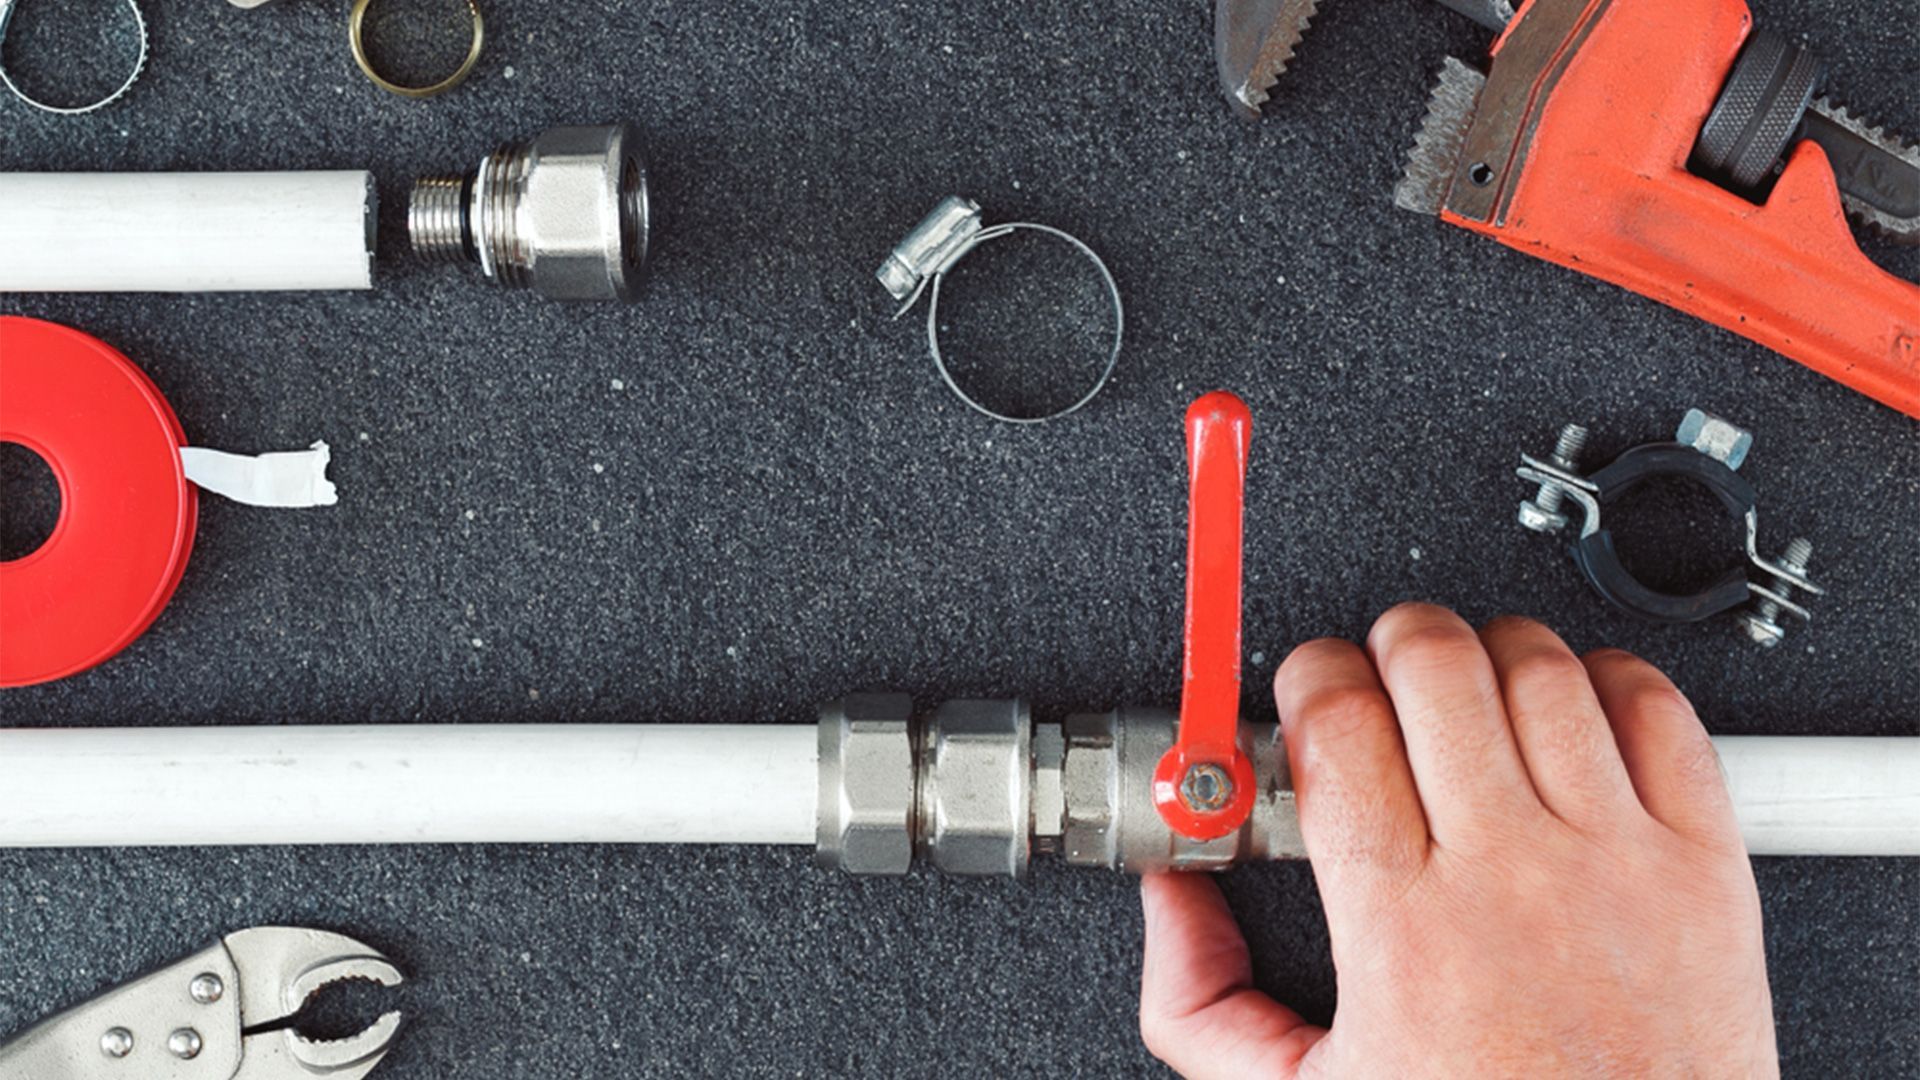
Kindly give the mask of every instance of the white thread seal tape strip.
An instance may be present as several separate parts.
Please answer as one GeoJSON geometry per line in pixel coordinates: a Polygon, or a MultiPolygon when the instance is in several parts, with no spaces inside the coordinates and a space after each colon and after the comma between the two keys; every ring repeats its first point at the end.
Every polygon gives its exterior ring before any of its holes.
{"type": "Polygon", "coordinates": [[[334,505],[339,501],[335,485],[324,476],[330,460],[330,449],[324,441],[318,441],[305,451],[275,452],[249,456],[196,447],[182,447],[180,453],[186,478],[202,488],[243,504],[266,507],[303,508],[334,505]]]}

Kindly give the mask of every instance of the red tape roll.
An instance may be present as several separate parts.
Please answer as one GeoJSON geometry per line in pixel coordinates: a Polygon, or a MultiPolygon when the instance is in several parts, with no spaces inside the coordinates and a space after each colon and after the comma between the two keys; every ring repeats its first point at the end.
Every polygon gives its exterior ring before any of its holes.
{"type": "Polygon", "coordinates": [[[196,488],[185,478],[179,451],[185,439],[175,414],[152,381],[121,353],[91,336],[47,321],[0,315],[0,441],[21,443],[47,460],[59,486],[62,509],[47,542],[26,557],[0,563],[0,688],[25,686],[66,677],[103,662],[127,646],[153,622],[173,594],[187,563],[196,523],[196,488]]]}

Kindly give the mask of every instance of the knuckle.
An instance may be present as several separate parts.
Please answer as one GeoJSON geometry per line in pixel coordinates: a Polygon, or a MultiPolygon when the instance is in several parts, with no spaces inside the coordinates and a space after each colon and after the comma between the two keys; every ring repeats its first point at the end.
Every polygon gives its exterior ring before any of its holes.
{"type": "Polygon", "coordinates": [[[1376,626],[1410,620],[1424,620],[1436,617],[1457,618],[1450,610],[1422,601],[1404,601],[1395,605],[1382,614],[1376,622],[1376,626]]]}
{"type": "Polygon", "coordinates": [[[1626,650],[1616,647],[1607,646],[1594,649],[1586,654],[1587,659],[1597,662],[1609,663],[1622,662],[1642,662],[1638,656],[1626,650]]]}
{"type": "Polygon", "coordinates": [[[1344,657],[1353,647],[1350,642],[1343,639],[1331,637],[1323,637],[1304,642],[1296,647],[1288,657],[1286,663],[1298,665],[1305,665],[1329,659],[1344,657]]]}
{"type": "Polygon", "coordinates": [[[1699,727],[1698,719],[1690,702],[1679,689],[1661,678],[1657,680],[1648,680],[1635,688],[1629,698],[1631,708],[1641,716],[1657,723],[1699,727]]]}
{"type": "Polygon", "coordinates": [[[1507,666],[1507,680],[1517,691],[1535,693],[1584,686],[1588,681],[1586,668],[1565,648],[1543,647],[1529,649],[1511,660],[1507,666]]]}
{"type": "Polygon", "coordinates": [[[1583,656],[1583,663],[1596,680],[1603,679],[1617,681],[1624,678],[1643,677],[1649,672],[1658,672],[1653,666],[1633,653],[1617,648],[1607,647],[1591,651],[1583,656]]]}
{"type": "Polygon", "coordinates": [[[1703,795],[1711,794],[1723,788],[1724,782],[1720,760],[1709,739],[1701,732],[1700,737],[1687,739],[1674,749],[1673,770],[1680,783],[1689,791],[1703,795]]]}
{"type": "Polygon", "coordinates": [[[1303,677],[1303,673],[1328,666],[1351,655],[1355,648],[1350,642],[1335,638],[1320,638],[1305,642],[1295,647],[1280,665],[1275,675],[1275,685],[1277,693],[1303,677]]]}
{"type": "Polygon", "coordinates": [[[1452,621],[1426,620],[1408,627],[1384,643],[1382,653],[1383,671],[1386,665],[1403,666],[1415,673],[1440,673],[1460,671],[1477,661],[1482,661],[1485,653],[1477,637],[1462,624],[1452,621]]]}
{"type": "Polygon", "coordinates": [[[1456,621],[1458,617],[1445,609],[1421,602],[1403,602],[1392,607],[1378,617],[1369,632],[1368,641],[1376,652],[1383,652],[1420,628],[1438,623],[1444,625],[1456,621]]]}
{"type": "Polygon", "coordinates": [[[1177,1023],[1144,1002],[1139,1013],[1139,1032],[1143,1042],[1150,1054],[1164,1061],[1173,1052],[1177,1034],[1177,1023]]]}
{"type": "Polygon", "coordinates": [[[1504,614],[1496,617],[1488,622],[1484,628],[1486,633],[1498,635],[1512,635],[1516,634],[1532,636],[1542,633],[1552,634],[1551,630],[1542,623],[1529,617],[1512,614],[1504,614]]]}
{"type": "Polygon", "coordinates": [[[1393,710],[1381,693],[1371,688],[1354,686],[1320,688],[1302,703],[1295,716],[1284,718],[1295,726],[1309,753],[1345,741],[1357,734],[1395,724],[1393,710]]]}

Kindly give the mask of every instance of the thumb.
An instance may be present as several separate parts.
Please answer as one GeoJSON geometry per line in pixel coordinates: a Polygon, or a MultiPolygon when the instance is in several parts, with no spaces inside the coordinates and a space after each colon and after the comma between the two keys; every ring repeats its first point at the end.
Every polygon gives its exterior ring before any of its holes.
{"type": "Polygon", "coordinates": [[[1328,1033],[1251,987],[1251,960],[1245,942],[1219,888],[1207,873],[1174,872],[1145,875],[1142,880],[1145,938],[1140,1021],[1143,1039],[1151,1053],[1188,1078],[1267,1076],[1290,1080],[1297,1076],[1302,1059],[1328,1033]]]}

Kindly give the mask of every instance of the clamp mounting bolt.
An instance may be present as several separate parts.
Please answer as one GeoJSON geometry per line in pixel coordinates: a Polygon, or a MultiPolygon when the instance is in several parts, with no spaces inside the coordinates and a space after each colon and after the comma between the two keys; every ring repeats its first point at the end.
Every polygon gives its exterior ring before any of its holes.
{"type": "MultiPolygon", "coordinates": [[[[1568,519],[1560,510],[1564,494],[1563,485],[1557,481],[1547,480],[1541,482],[1535,497],[1519,504],[1517,519],[1521,525],[1530,530],[1543,533],[1557,532],[1567,524],[1568,519]]],[[[1588,439],[1588,430],[1581,425],[1569,423],[1562,428],[1550,460],[1555,465],[1568,472],[1576,472],[1578,458],[1588,439]]]]}
{"type": "MultiPolygon", "coordinates": [[[[1741,615],[1742,629],[1752,641],[1765,648],[1773,648],[1783,640],[1786,630],[1779,619],[1783,606],[1777,601],[1763,597],[1757,599],[1753,609],[1741,615]]],[[[1812,543],[1804,538],[1796,538],[1789,544],[1780,561],[1782,568],[1804,577],[1812,550],[1812,543]]],[[[1789,592],[1794,584],[1786,578],[1775,575],[1775,579],[1781,592],[1789,592]]]]}

